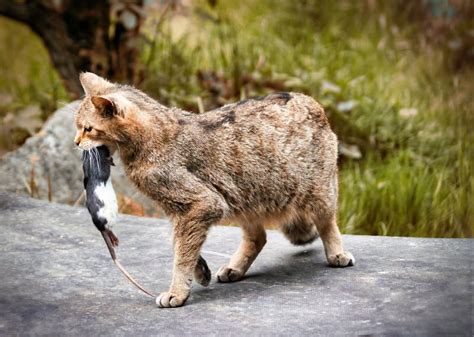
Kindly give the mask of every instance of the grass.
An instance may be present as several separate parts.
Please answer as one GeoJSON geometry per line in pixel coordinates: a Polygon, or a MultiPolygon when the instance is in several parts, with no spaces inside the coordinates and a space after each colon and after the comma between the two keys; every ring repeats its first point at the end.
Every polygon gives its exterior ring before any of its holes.
{"type": "Polygon", "coordinates": [[[441,237],[472,237],[474,222],[473,198],[474,182],[469,173],[473,166],[472,139],[467,126],[472,121],[470,93],[474,87],[469,81],[473,71],[452,73],[446,65],[448,52],[424,40],[422,28],[394,3],[382,3],[372,9],[366,2],[327,2],[311,1],[297,2],[265,0],[260,1],[220,2],[214,10],[201,1],[196,12],[187,19],[188,30],[176,35],[176,22],[169,20],[160,26],[158,42],[152,54],[145,46],[143,55],[150,60],[148,80],[142,84],[146,91],[153,92],[162,101],[197,111],[200,100],[207,110],[217,104],[210,89],[196,74],[203,71],[213,74],[214,87],[220,88],[221,104],[247,96],[264,94],[279,89],[300,91],[310,94],[325,105],[334,129],[343,143],[359,146],[363,155],[362,161],[343,158],[341,162],[339,224],[345,233],[441,237]],[[354,107],[348,111],[338,108],[349,101],[354,107]],[[402,111],[413,111],[408,116],[402,111]]]}
{"type": "Polygon", "coordinates": [[[210,109],[237,99],[284,90],[301,91],[313,96],[325,106],[333,127],[342,143],[356,146],[362,153],[362,159],[341,158],[339,223],[343,232],[362,234],[444,237],[472,237],[474,228],[474,180],[470,173],[474,166],[473,137],[468,125],[474,125],[472,110],[473,71],[466,68],[455,71],[451,68],[453,52],[430,41],[425,12],[401,2],[340,1],[334,2],[310,0],[301,1],[263,0],[219,1],[214,9],[206,1],[200,0],[183,15],[167,15],[157,26],[153,19],[161,14],[152,15],[144,29],[152,43],[144,43],[141,57],[146,79],[139,86],[164,103],[196,111],[210,109]]]}
{"type": "Polygon", "coordinates": [[[461,237],[470,235],[469,228],[465,226],[466,221],[472,221],[472,197],[469,191],[473,189],[472,178],[469,186],[458,185],[470,180],[466,175],[469,163],[465,161],[460,163],[463,167],[452,169],[446,165],[431,166],[420,160],[410,150],[401,151],[382,162],[378,160],[368,159],[362,164],[350,164],[341,171],[340,223],[344,231],[350,233],[384,235],[410,236],[447,237],[461,237]]]}

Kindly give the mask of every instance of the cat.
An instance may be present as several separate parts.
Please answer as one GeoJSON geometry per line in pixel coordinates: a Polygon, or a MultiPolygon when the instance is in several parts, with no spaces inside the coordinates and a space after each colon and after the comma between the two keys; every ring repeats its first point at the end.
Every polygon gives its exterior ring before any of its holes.
{"type": "Polygon", "coordinates": [[[239,224],[243,231],[243,238],[239,247],[226,266],[221,267],[217,273],[217,280],[224,283],[241,280],[266,243],[265,223],[277,224],[285,236],[295,245],[309,244],[321,236],[329,266],[338,267],[352,266],[356,262],[351,253],[343,249],[342,240],[336,221],[337,198],[338,194],[337,137],[331,130],[323,108],[311,97],[297,93],[277,93],[263,97],[251,98],[200,114],[195,114],[176,108],[165,107],[134,87],[112,83],[92,73],[82,73],[79,78],[86,94],[75,116],[77,131],[75,142],[82,150],[104,145],[112,151],[118,151],[128,177],[140,190],[158,203],[173,222],[173,238],[174,256],[172,281],[169,290],[160,294],[156,300],[158,306],[164,308],[182,306],[188,299],[195,269],[210,226],[221,222],[239,224]]]}

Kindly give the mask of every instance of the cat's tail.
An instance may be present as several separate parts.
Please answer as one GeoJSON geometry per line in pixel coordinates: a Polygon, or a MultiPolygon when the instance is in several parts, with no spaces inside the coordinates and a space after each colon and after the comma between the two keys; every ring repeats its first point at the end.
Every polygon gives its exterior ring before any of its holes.
{"type": "Polygon", "coordinates": [[[290,223],[284,224],[280,227],[281,231],[290,242],[295,245],[304,245],[309,244],[316,240],[319,236],[319,234],[315,224],[299,219],[290,223]]]}

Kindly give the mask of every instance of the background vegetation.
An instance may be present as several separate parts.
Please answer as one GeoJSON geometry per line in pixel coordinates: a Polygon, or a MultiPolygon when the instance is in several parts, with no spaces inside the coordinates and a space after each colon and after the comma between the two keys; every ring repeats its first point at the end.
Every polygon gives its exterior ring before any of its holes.
{"type": "MultiPolygon", "coordinates": [[[[472,237],[474,226],[473,192],[474,179],[471,173],[474,163],[472,93],[474,89],[474,46],[473,7],[469,1],[326,1],[242,0],[233,1],[197,1],[171,9],[166,6],[152,7],[142,31],[144,36],[141,48],[139,87],[165,104],[174,105],[198,112],[210,109],[238,99],[278,91],[299,91],[312,95],[324,105],[341,143],[339,224],[343,232],[359,234],[447,237],[472,237]]],[[[46,51],[34,34],[19,24],[0,18],[0,44],[4,50],[0,55],[0,106],[1,128],[0,145],[3,150],[12,150],[37,129],[45,118],[68,97],[55,71],[50,65],[46,51]]]]}

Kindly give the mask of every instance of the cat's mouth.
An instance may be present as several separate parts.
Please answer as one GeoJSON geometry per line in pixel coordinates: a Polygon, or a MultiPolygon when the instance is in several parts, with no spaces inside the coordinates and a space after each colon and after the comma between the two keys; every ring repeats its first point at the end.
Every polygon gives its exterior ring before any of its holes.
{"type": "Polygon", "coordinates": [[[90,151],[94,149],[96,149],[100,147],[104,147],[106,148],[108,152],[108,156],[107,160],[108,160],[111,166],[115,166],[115,164],[113,160],[113,156],[115,152],[118,149],[114,146],[112,146],[104,144],[99,144],[101,145],[86,146],[78,145],[81,150],[84,151],[90,151]]]}
{"type": "Polygon", "coordinates": [[[104,144],[98,143],[92,143],[88,142],[86,143],[79,143],[78,146],[81,150],[86,151],[88,151],[101,146],[104,144]]]}

